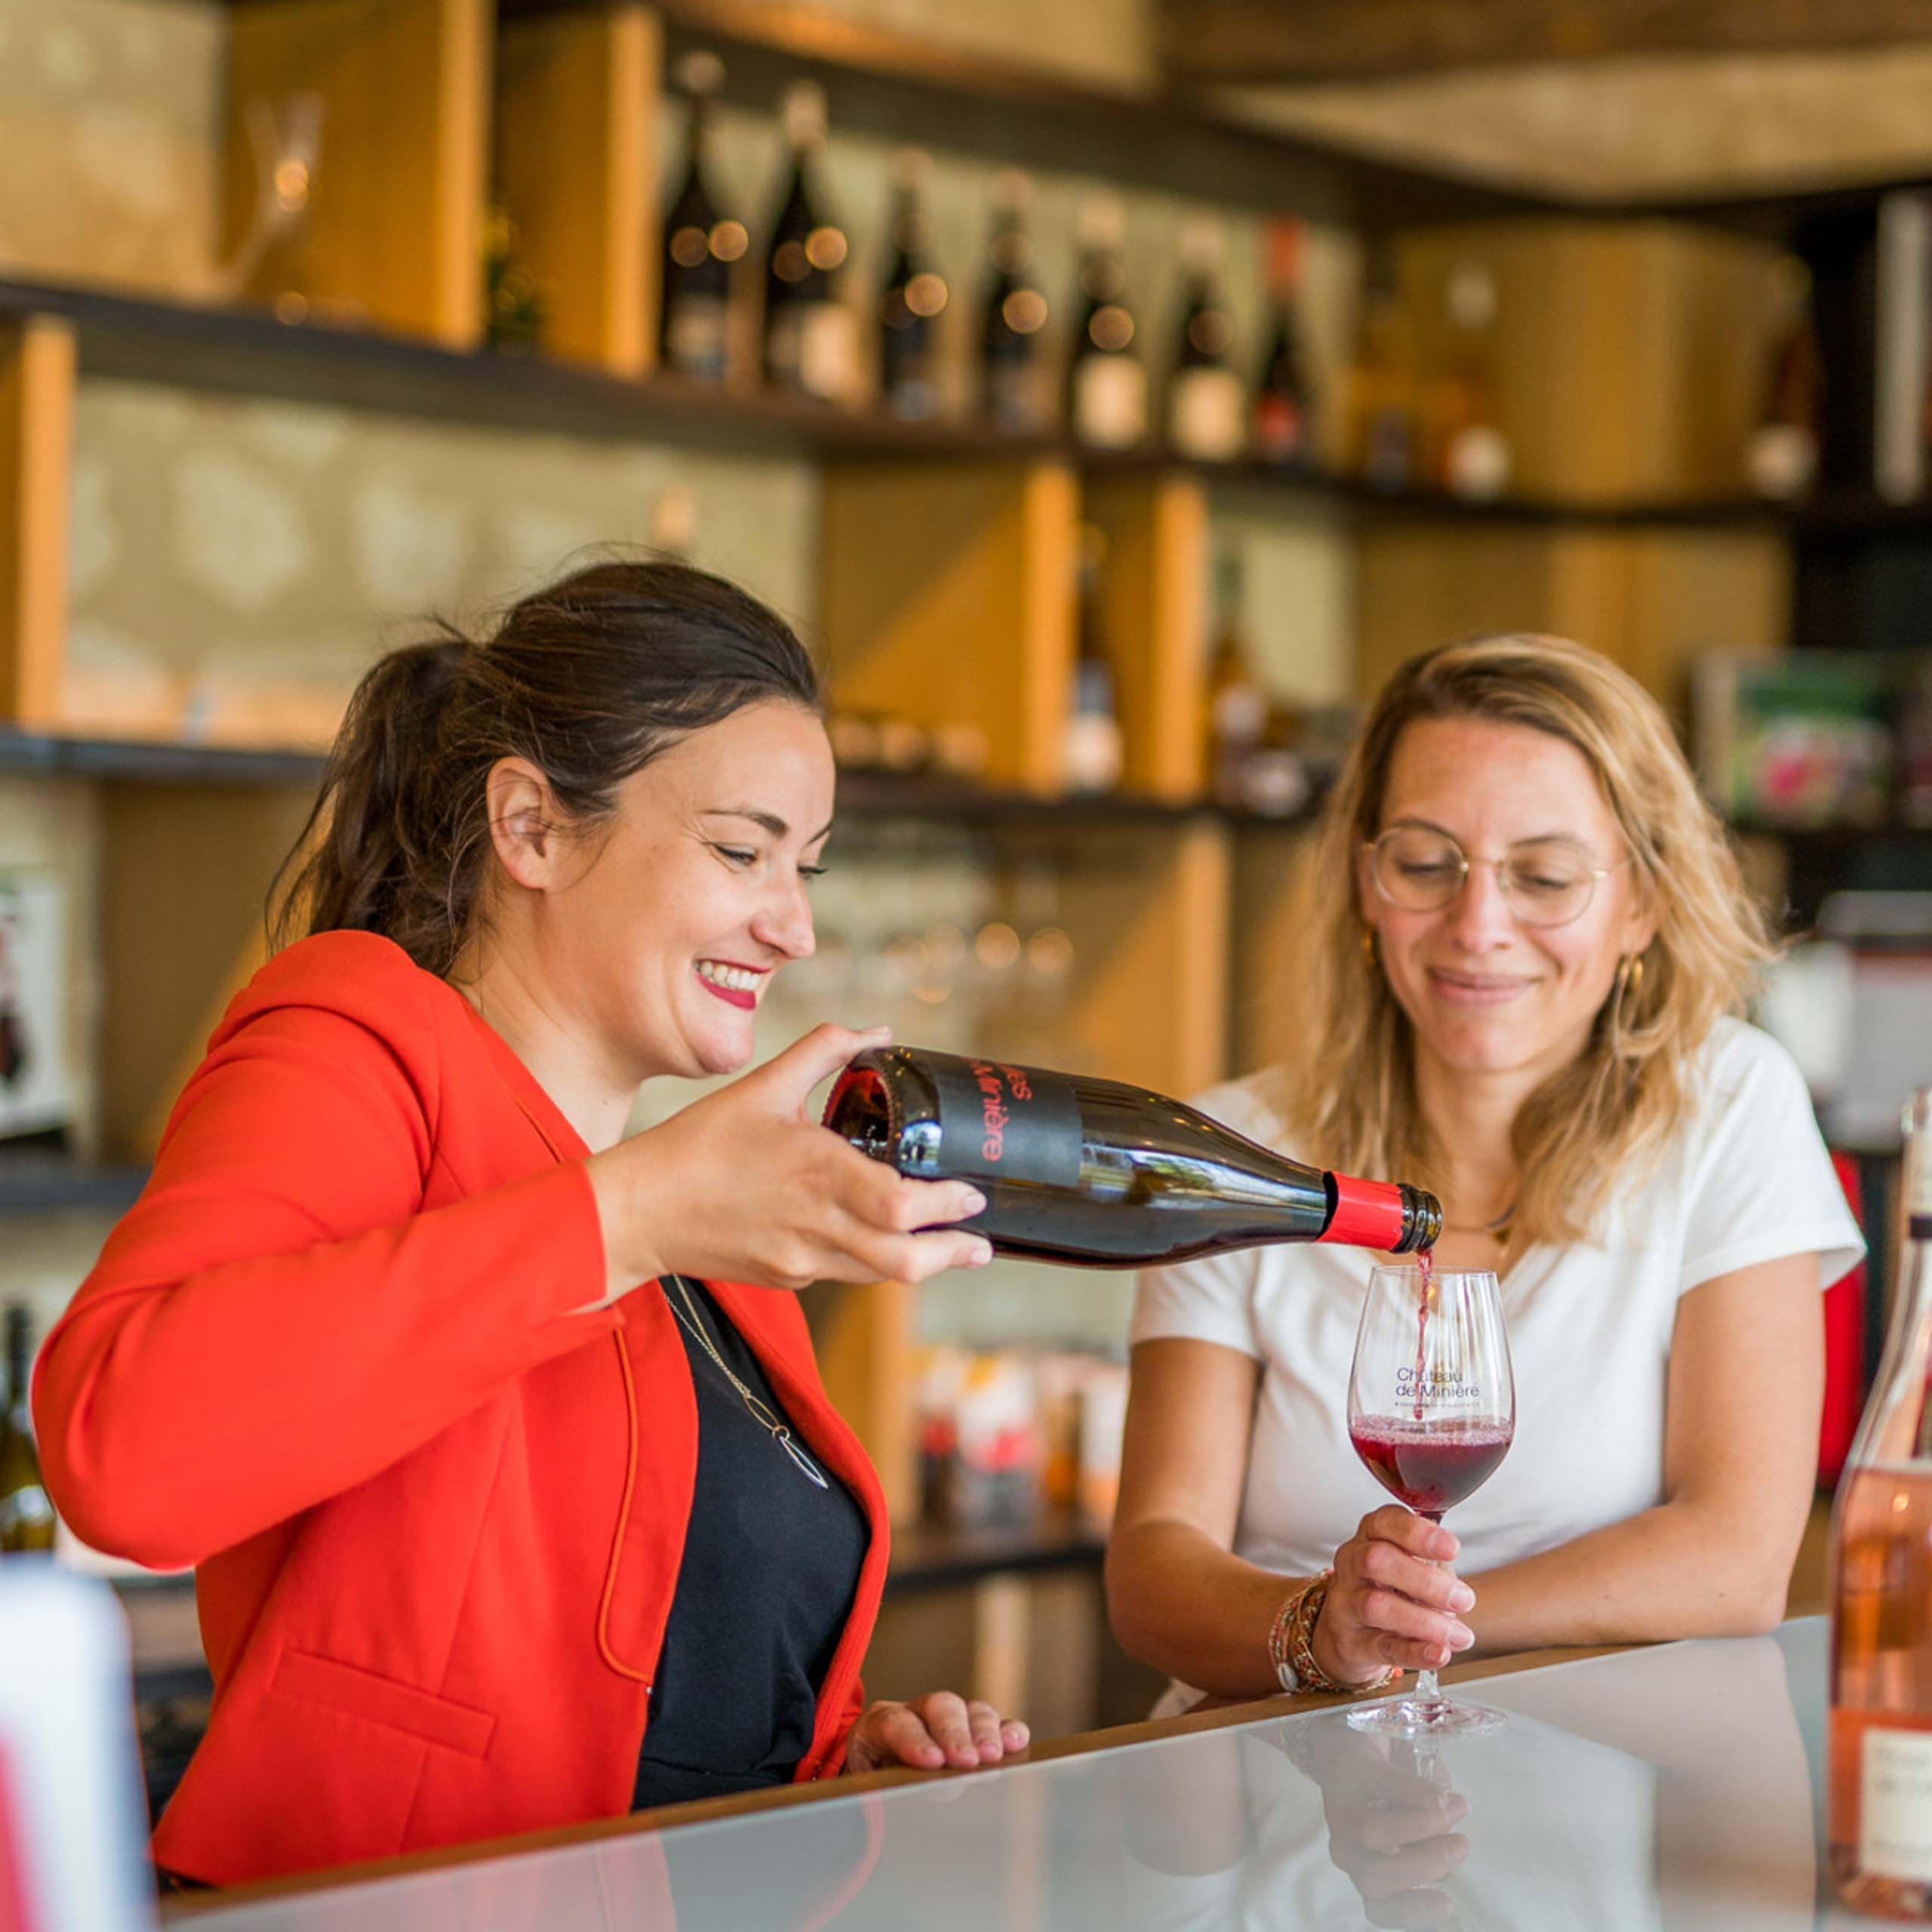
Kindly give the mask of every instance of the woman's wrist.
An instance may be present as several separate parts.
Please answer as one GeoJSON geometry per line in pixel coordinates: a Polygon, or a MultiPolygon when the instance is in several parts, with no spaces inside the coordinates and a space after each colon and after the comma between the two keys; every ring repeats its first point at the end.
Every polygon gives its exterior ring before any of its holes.
{"type": "Polygon", "coordinates": [[[666,1189],[639,1186],[635,1148],[641,1135],[590,1157],[584,1164],[598,1215],[606,1264],[605,1303],[613,1302],[645,1281],[656,1278],[667,1271],[662,1251],[661,1207],[666,1189]]]}

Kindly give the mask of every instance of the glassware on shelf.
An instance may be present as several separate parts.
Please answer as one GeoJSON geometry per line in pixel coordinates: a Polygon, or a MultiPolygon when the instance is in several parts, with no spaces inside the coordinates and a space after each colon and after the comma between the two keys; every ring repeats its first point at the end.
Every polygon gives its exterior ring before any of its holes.
{"type": "Polygon", "coordinates": [[[234,249],[216,270],[213,292],[219,300],[235,300],[254,288],[268,294],[281,319],[295,322],[307,318],[310,297],[305,272],[307,227],[321,153],[326,103],[321,94],[305,91],[276,101],[258,95],[248,100],[243,114],[256,176],[255,192],[248,222],[234,249]]]}

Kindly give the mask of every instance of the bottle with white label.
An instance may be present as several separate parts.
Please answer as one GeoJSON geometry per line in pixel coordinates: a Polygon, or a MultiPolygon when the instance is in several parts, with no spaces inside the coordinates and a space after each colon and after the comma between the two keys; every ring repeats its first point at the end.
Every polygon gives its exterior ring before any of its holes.
{"type": "Polygon", "coordinates": [[[1233,322],[1220,288],[1224,251],[1222,229],[1211,217],[1195,217],[1182,228],[1180,244],[1183,293],[1174,365],[1166,395],[1166,438],[1175,454],[1195,461],[1228,461],[1241,455],[1246,445],[1247,402],[1244,383],[1232,364],[1233,322]]]}
{"type": "Polygon", "coordinates": [[[764,374],[771,386],[826,402],[851,401],[857,359],[852,315],[839,298],[837,277],[849,251],[847,234],[827,209],[817,179],[826,139],[826,106],[823,91],[814,82],[800,80],[787,89],[782,112],[790,160],[785,192],[773,226],[767,260],[764,341],[764,374]]]}
{"type": "Polygon", "coordinates": [[[1837,1493],[1832,1529],[1832,1618],[1829,1732],[1829,1852],[1832,1880],[1841,1900],[1857,1910],[1899,1918],[1932,1920],[1932,1088],[1919,1091],[1907,1107],[1903,1182],[1907,1219],[1883,1358],[1837,1493]]]}
{"type": "Polygon", "coordinates": [[[1073,433],[1082,443],[1103,448],[1130,448],[1142,442],[1148,429],[1147,371],[1136,343],[1136,322],[1125,299],[1125,275],[1121,254],[1124,237],[1124,214],[1120,198],[1108,191],[1092,194],[1082,205],[1080,221],[1081,304],[1068,371],[1068,420],[1073,433]]]}

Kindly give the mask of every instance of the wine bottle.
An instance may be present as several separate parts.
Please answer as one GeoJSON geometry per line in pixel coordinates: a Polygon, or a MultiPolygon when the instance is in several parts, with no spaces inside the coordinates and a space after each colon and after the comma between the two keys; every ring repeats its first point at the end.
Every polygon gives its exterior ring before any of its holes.
{"type": "Polygon", "coordinates": [[[1183,296],[1174,365],[1166,397],[1166,438],[1174,452],[1193,460],[1229,461],[1241,454],[1246,439],[1246,398],[1242,380],[1232,365],[1233,323],[1220,287],[1223,252],[1223,231],[1211,217],[1196,217],[1183,226],[1180,242],[1183,296]]]}
{"type": "Polygon", "coordinates": [[[0,1413],[0,1555],[51,1551],[54,1538],[54,1512],[45,1488],[34,1443],[29,1402],[29,1340],[27,1309],[14,1303],[5,1309],[6,1381],[4,1413],[0,1413]]]}
{"type": "Polygon", "coordinates": [[[1460,265],[1449,277],[1445,299],[1451,346],[1448,373],[1435,389],[1432,441],[1432,481],[1451,495],[1475,500],[1493,500],[1507,488],[1512,469],[1511,448],[1500,423],[1491,346],[1497,306],[1495,281],[1487,269],[1472,261],[1460,265]]]}
{"type": "Polygon", "coordinates": [[[1331,1241],[1402,1253],[1430,1249],[1441,1232],[1441,1209],[1433,1195],[1407,1186],[1365,1181],[1300,1164],[1246,1139],[1190,1106],[1140,1086],[906,1047],[860,1054],[834,1084],[823,1121],[861,1152],[915,1178],[968,1180],[987,1195],[987,1209],[965,1225],[986,1235],[996,1251],[1064,1265],[1128,1268],[1176,1262],[1230,1249],[1291,1241],[1331,1241]]]}
{"type": "Polygon", "coordinates": [[[1121,253],[1125,229],[1119,198],[1109,192],[1091,195],[1081,209],[1079,285],[1083,300],[1069,367],[1068,422],[1076,438],[1097,448],[1128,448],[1143,441],[1148,426],[1146,371],[1134,346],[1136,323],[1124,299],[1125,279],[1121,253]]]}
{"type": "Polygon", "coordinates": [[[1270,223],[1268,232],[1267,285],[1273,321],[1255,397],[1253,421],[1254,452],[1261,460],[1280,469],[1304,472],[1315,464],[1315,396],[1300,314],[1304,229],[1300,221],[1282,216],[1270,223]]]}
{"type": "Polygon", "coordinates": [[[1216,633],[1210,659],[1207,695],[1207,765],[1211,794],[1221,804],[1235,808],[1246,804],[1246,769],[1263,740],[1269,716],[1269,697],[1253,669],[1244,620],[1244,573],[1240,552],[1230,549],[1220,555],[1215,568],[1216,633]]]}
{"type": "Polygon", "coordinates": [[[940,397],[937,318],[947,306],[949,292],[946,281],[927,260],[927,235],[921,200],[931,170],[930,158],[920,150],[906,148],[895,157],[893,166],[894,198],[889,230],[891,255],[878,306],[880,398],[888,412],[913,420],[929,419],[938,413],[940,397]]]}
{"type": "Polygon", "coordinates": [[[1759,415],[1747,441],[1746,458],[1749,481],[1755,494],[1773,500],[1792,500],[1807,494],[1815,480],[1819,456],[1818,427],[1823,371],[1810,309],[1810,273],[1801,260],[1788,256],[1781,261],[1777,291],[1778,320],[1759,415]]]}
{"type": "Polygon", "coordinates": [[[1932,1088],[1919,1091],[1906,1109],[1903,1177],[1907,1222],[1880,1367],[1838,1485],[1833,1512],[1829,1795],[1830,1869],[1840,1899],[1857,1910],[1897,1918],[1932,1919],[1932,1088]]]}
{"type": "Polygon", "coordinates": [[[1081,526],[1077,559],[1077,655],[1063,760],[1063,778],[1069,791],[1088,794],[1109,792],[1118,785],[1122,769],[1123,745],[1112,663],[1106,647],[1100,610],[1101,580],[1106,552],[1106,537],[1098,525],[1089,522],[1081,526]]]}
{"type": "Polygon", "coordinates": [[[993,182],[994,226],[989,249],[991,266],[980,333],[981,411],[995,426],[1022,433],[1038,432],[1047,426],[1048,405],[1041,378],[1040,334],[1048,315],[1046,299],[1032,278],[1032,249],[1026,223],[1032,192],[1030,178],[1018,170],[1004,170],[993,182]]]}
{"type": "Polygon", "coordinates": [[[826,139],[823,91],[814,82],[793,83],[784,97],[783,119],[791,159],[786,189],[774,223],[767,260],[764,368],[771,383],[822,401],[845,401],[852,392],[853,344],[851,316],[837,296],[836,276],[849,251],[844,231],[826,212],[817,181],[817,163],[826,139]]]}
{"type": "Polygon", "coordinates": [[[688,103],[683,175],[666,218],[661,273],[660,360],[666,370],[708,380],[722,382],[728,374],[732,267],[746,253],[749,238],[743,223],[721,213],[708,183],[706,154],[709,101],[724,79],[724,64],[715,54],[700,49],[687,54],[676,66],[675,82],[688,103]]]}
{"type": "Polygon", "coordinates": [[[1377,489],[1398,491],[1415,482],[1417,431],[1406,355],[1405,322],[1393,257],[1386,243],[1372,248],[1369,255],[1356,356],[1351,373],[1348,448],[1349,467],[1364,481],[1377,489]]]}

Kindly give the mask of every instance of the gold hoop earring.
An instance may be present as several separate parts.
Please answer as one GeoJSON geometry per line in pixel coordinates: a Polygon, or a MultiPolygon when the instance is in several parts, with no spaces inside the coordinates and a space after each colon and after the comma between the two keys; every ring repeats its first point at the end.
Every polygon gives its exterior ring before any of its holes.
{"type": "Polygon", "coordinates": [[[1641,986],[1644,973],[1644,961],[1641,955],[1624,955],[1620,961],[1615,981],[1615,996],[1620,1003],[1626,998],[1635,996],[1641,986]]]}
{"type": "Polygon", "coordinates": [[[1373,925],[1365,925],[1362,936],[1362,947],[1364,959],[1371,970],[1378,964],[1376,945],[1376,930],[1373,925]]]}

